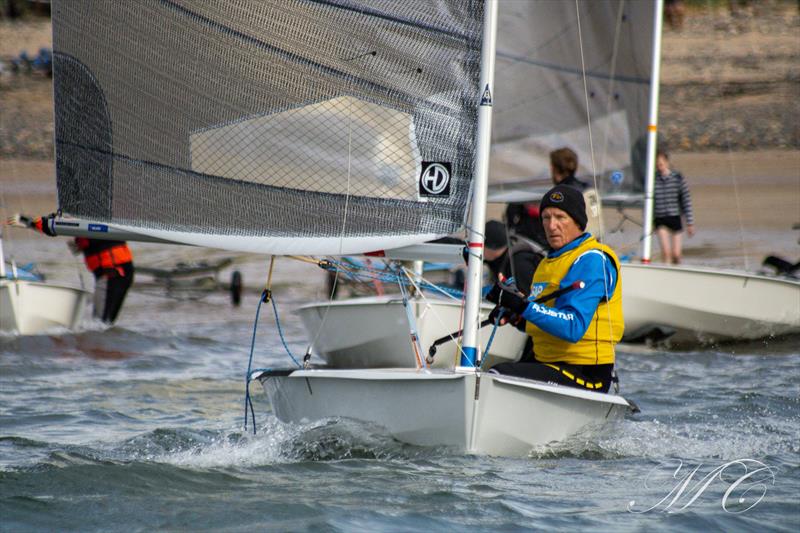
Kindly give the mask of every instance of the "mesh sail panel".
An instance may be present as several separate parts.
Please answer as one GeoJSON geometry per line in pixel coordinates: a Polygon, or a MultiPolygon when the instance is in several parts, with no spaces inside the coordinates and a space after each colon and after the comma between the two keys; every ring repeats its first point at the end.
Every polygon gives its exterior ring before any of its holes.
{"type": "Polygon", "coordinates": [[[579,175],[592,179],[592,153],[589,140],[589,123],[591,127],[595,166],[601,191],[641,188],[644,172],[644,154],[650,86],[654,0],[581,0],[575,1],[510,1],[500,2],[493,125],[492,182],[540,178],[549,183],[549,152],[560,147],[570,147],[579,155],[579,175]],[[584,88],[584,62],[589,103],[587,110],[584,88]]]}
{"type": "Polygon", "coordinates": [[[172,239],[199,242],[186,236],[206,235],[205,243],[258,242],[292,242],[291,253],[329,253],[301,243],[342,238],[391,245],[397,237],[403,244],[457,231],[463,224],[473,168],[483,0],[216,0],[145,0],[134,2],[89,0],[54,2],[53,13],[57,178],[60,208],[68,214],[166,234],[172,239]]]}

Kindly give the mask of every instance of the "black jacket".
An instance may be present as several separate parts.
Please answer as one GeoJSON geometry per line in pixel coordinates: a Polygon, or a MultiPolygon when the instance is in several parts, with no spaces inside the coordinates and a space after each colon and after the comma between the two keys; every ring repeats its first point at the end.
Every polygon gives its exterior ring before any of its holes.
{"type": "Polygon", "coordinates": [[[517,235],[511,235],[511,248],[492,262],[486,262],[496,281],[500,272],[506,277],[514,277],[518,288],[526,294],[530,293],[530,288],[534,272],[546,253],[546,249],[534,242],[517,235]]]}

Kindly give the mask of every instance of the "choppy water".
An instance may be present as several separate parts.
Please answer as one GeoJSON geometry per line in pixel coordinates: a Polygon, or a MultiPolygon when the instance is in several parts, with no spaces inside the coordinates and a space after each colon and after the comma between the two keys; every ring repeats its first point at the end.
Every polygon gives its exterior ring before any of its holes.
{"type": "MultiPolygon", "coordinates": [[[[618,358],[624,393],[643,409],[598,436],[582,436],[518,459],[465,456],[447,450],[406,446],[353,422],[323,422],[300,427],[281,425],[270,412],[268,403],[254,384],[258,435],[243,432],[243,385],[257,296],[248,292],[241,308],[233,308],[222,292],[198,301],[178,301],[151,293],[132,292],[117,326],[107,329],[89,322],[82,333],[27,337],[0,337],[0,531],[319,530],[345,531],[562,530],[795,530],[800,524],[800,351],[797,340],[733,345],[695,352],[668,352],[645,348],[625,348],[618,358]],[[681,495],[676,488],[695,467],[697,471],[681,495]],[[738,459],[719,476],[711,473],[738,459]]],[[[323,277],[314,267],[282,262],[275,275],[275,292],[288,345],[296,354],[305,351],[304,332],[291,307],[319,296],[323,277]]],[[[276,331],[271,309],[262,308],[256,356],[257,366],[282,366],[289,362],[276,331]]],[[[17,249],[47,265],[64,255],[34,240],[17,249]]],[[[141,264],[163,261],[174,249],[143,245],[134,249],[141,264]]],[[[258,286],[267,266],[251,262],[240,265],[247,283],[258,286]]],[[[64,269],[57,275],[74,280],[76,269],[64,269]]]]}

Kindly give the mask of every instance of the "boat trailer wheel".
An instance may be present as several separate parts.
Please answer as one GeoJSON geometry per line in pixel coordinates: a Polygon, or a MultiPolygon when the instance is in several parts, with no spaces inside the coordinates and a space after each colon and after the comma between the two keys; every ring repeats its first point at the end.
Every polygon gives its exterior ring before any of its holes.
{"type": "Polygon", "coordinates": [[[242,285],[243,285],[241,272],[237,270],[232,272],[230,286],[231,301],[234,306],[239,306],[241,303],[242,285]]]}

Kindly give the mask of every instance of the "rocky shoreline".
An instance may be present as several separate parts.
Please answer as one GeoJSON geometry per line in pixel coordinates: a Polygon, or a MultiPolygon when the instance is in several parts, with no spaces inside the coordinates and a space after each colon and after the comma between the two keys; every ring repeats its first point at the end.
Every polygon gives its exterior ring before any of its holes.
{"type": "MultiPolygon", "coordinates": [[[[741,151],[772,149],[800,150],[800,11],[794,2],[766,1],[752,4],[749,8],[732,14],[727,8],[688,10],[681,29],[664,27],[660,108],[660,136],[672,152],[741,151]]],[[[0,74],[0,153],[1,158],[52,159],[54,154],[53,137],[52,83],[50,78],[40,73],[14,74],[7,70],[0,74]]],[[[51,45],[49,22],[42,19],[24,22],[0,21],[0,58],[5,63],[22,49],[34,51],[51,45]]]]}
{"type": "Polygon", "coordinates": [[[795,2],[755,2],[733,13],[726,7],[713,10],[689,11],[680,30],[665,26],[663,37],[660,113],[660,129],[663,140],[672,150],[689,152],[715,150],[800,149],[800,23],[800,10],[795,2]]]}

